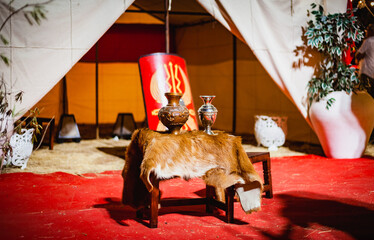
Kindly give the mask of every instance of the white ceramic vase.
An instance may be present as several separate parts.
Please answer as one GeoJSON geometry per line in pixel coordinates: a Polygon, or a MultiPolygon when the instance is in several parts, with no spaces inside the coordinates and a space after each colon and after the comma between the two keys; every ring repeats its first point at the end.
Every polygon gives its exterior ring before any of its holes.
{"type": "Polygon", "coordinates": [[[282,146],[285,142],[287,133],[287,117],[283,116],[273,116],[259,115],[255,115],[255,125],[254,129],[255,137],[259,147],[261,145],[268,147],[268,151],[277,151],[278,147],[282,146]]]}
{"type": "Polygon", "coordinates": [[[360,92],[356,94],[347,94],[343,91],[331,93],[319,102],[314,102],[309,109],[309,116],[313,127],[318,137],[326,156],[332,158],[346,159],[351,158],[360,158],[363,154],[367,145],[369,138],[374,126],[374,100],[370,95],[365,92],[360,92]],[[326,100],[333,97],[335,101],[329,109],[326,109],[326,100]]]}
{"type": "Polygon", "coordinates": [[[12,165],[21,167],[21,169],[25,169],[27,165],[30,156],[31,156],[33,149],[32,137],[35,129],[31,128],[32,129],[21,129],[21,134],[19,134],[15,132],[12,136],[10,140],[10,144],[13,150],[13,154],[8,153],[6,160],[6,163],[12,165]]]}

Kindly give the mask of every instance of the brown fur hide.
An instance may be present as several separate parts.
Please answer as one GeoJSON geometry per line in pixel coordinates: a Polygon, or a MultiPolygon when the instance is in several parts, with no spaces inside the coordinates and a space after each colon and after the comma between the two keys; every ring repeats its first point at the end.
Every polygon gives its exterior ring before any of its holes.
{"type": "Polygon", "coordinates": [[[224,189],[235,184],[243,186],[247,184],[253,187],[262,189],[262,181],[247,156],[241,144],[241,138],[223,133],[219,133],[216,135],[209,135],[200,131],[185,132],[178,135],[166,134],[157,132],[147,129],[142,129],[134,131],[131,142],[126,151],[126,162],[122,174],[124,179],[123,200],[123,204],[128,204],[136,208],[148,205],[146,201],[148,192],[152,191],[153,186],[150,180],[151,174],[160,179],[169,179],[175,177],[180,177],[186,179],[201,177],[207,184],[215,187],[217,191],[217,196],[219,200],[225,199],[222,193],[224,189]]]}

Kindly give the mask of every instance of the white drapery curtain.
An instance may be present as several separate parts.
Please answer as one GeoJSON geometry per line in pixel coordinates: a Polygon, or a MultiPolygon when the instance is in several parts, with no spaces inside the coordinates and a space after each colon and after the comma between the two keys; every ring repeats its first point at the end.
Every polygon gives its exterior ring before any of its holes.
{"type": "MultiPolygon", "coordinates": [[[[25,112],[41,99],[70,69],[95,43],[116,20],[135,0],[57,0],[46,5],[48,19],[37,25],[30,26],[22,14],[16,14],[6,25],[1,33],[11,41],[9,45],[0,44],[0,52],[9,57],[11,63],[9,67],[0,61],[1,73],[13,92],[24,91],[24,98],[22,103],[16,106],[16,111],[25,112]]],[[[298,59],[294,52],[297,46],[302,46],[302,27],[306,25],[308,19],[307,12],[312,2],[323,4],[327,12],[341,12],[346,10],[346,0],[231,0],[197,0],[201,5],[229,30],[249,46],[272,78],[289,99],[297,106],[304,118],[308,121],[306,99],[306,85],[314,70],[308,66],[292,67],[298,59]]],[[[2,23],[10,13],[6,7],[7,1],[0,0],[0,20],[2,23]]],[[[16,9],[23,5],[25,1],[14,1],[12,6],[16,9]]],[[[29,2],[37,2],[43,0],[35,0],[29,2]]]]}
{"type": "Polygon", "coordinates": [[[253,52],[275,82],[288,98],[293,102],[307,122],[309,123],[307,108],[307,82],[311,79],[313,72],[313,68],[304,65],[296,66],[300,56],[296,56],[295,51],[297,47],[303,45],[302,36],[302,27],[306,26],[308,21],[307,10],[311,8],[311,3],[315,3],[323,5],[326,12],[346,12],[347,0],[260,0],[196,0],[224,26],[250,47],[253,52]]]}
{"type": "MultiPolygon", "coordinates": [[[[96,42],[117,19],[135,0],[55,0],[45,5],[47,12],[47,20],[42,20],[39,26],[36,24],[30,25],[21,12],[13,15],[10,21],[8,21],[1,33],[4,36],[9,40],[9,45],[0,44],[0,52],[10,59],[10,66],[6,66],[1,60],[0,65],[1,73],[10,90],[14,93],[24,91],[23,101],[15,106],[16,112],[20,112],[20,116],[40,100],[72,67],[96,42]]],[[[0,9],[0,23],[4,22],[6,18],[10,13],[7,8],[8,0],[1,0],[0,9]]],[[[14,1],[11,6],[17,10],[24,5],[27,1],[14,1]]],[[[26,3],[40,3],[46,0],[30,1],[26,3]]]]}

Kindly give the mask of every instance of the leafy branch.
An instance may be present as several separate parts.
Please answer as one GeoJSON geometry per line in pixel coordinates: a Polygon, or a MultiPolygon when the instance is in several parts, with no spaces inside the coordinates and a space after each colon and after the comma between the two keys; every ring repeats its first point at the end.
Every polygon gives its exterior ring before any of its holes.
{"type": "MultiPolygon", "coordinates": [[[[46,19],[46,15],[47,11],[44,7],[44,5],[45,5],[53,1],[54,0],[50,0],[40,3],[33,3],[35,4],[28,3],[17,9],[14,8],[10,5],[15,1],[13,0],[8,3],[9,4],[4,3],[0,3],[10,11],[10,13],[0,26],[0,32],[1,32],[5,25],[12,17],[14,15],[20,12],[23,12],[23,14],[26,19],[30,25],[33,25],[33,20],[39,25],[42,19],[46,19]],[[31,10],[27,10],[27,8],[32,8],[31,10]]],[[[4,63],[8,66],[9,66],[10,62],[8,58],[8,57],[1,53],[0,52],[0,57],[4,63]]],[[[0,39],[4,45],[9,45],[9,42],[6,37],[5,37],[0,33],[0,39]]]]}
{"type": "MultiPolygon", "coordinates": [[[[0,171],[1,171],[5,157],[8,154],[12,155],[12,148],[10,144],[10,137],[14,132],[12,120],[15,114],[15,109],[11,107],[11,99],[14,98],[15,102],[22,102],[23,91],[15,93],[8,90],[9,87],[4,79],[4,75],[2,72],[0,78],[0,171]]],[[[43,7],[54,0],[49,0],[41,3],[25,4],[19,8],[12,7],[12,3],[16,0],[12,0],[8,3],[0,2],[0,6],[5,7],[10,13],[0,25],[0,41],[5,45],[9,45],[8,39],[1,32],[5,28],[6,24],[15,14],[22,13],[31,26],[35,23],[39,25],[42,19],[46,19],[46,14],[47,10],[43,7]]],[[[31,110],[28,118],[32,117],[29,126],[35,128],[35,131],[40,133],[41,126],[37,123],[37,117],[39,114],[39,109],[31,110]]],[[[8,57],[4,54],[0,52],[0,58],[8,67],[11,63],[8,57]]],[[[17,125],[16,130],[20,125],[17,125]]]]}
{"type": "MultiPolygon", "coordinates": [[[[364,32],[356,16],[353,16],[357,9],[349,10],[345,13],[325,14],[322,5],[311,4],[312,9],[311,14],[314,15],[314,20],[309,20],[304,35],[307,39],[307,46],[317,50],[321,54],[322,60],[320,61],[313,77],[308,83],[308,99],[310,105],[314,101],[318,101],[325,97],[330,93],[336,91],[344,91],[349,94],[363,87],[360,83],[357,71],[351,64],[346,64],[342,59],[348,51],[354,52],[355,44],[364,39],[364,32]]],[[[328,110],[336,99],[329,99],[328,98],[326,107],[328,110]]]]}

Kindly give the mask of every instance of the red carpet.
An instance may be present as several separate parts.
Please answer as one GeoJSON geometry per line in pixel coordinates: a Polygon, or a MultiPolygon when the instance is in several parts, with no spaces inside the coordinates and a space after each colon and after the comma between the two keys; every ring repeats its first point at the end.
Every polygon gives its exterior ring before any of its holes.
{"type": "MultiPolygon", "coordinates": [[[[301,157],[292,157],[272,158],[272,170],[275,195],[273,199],[263,199],[262,211],[247,215],[243,212],[239,203],[235,203],[235,224],[227,224],[222,221],[224,213],[219,212],[212,215],[206,214],[204,206],[164,208],[160,209],[159,226],[156,230],[147,227],[148,222],[137,219],[132,208],[121,205],[120,200],[122,188],[122,179],[119,171],[77,176],[64,173],[57,173],[42,175],[27,173],[0,174],[0,239],[120,239],[288,239],[374,239],[374,158],[339,160],[310,155],[301,157]]],[[[204,185],[198,178],[188,182],[178,179],[162,182],[161,189],[167,189],[162,197],[179,197],[204,195],[204,185]]]]}

